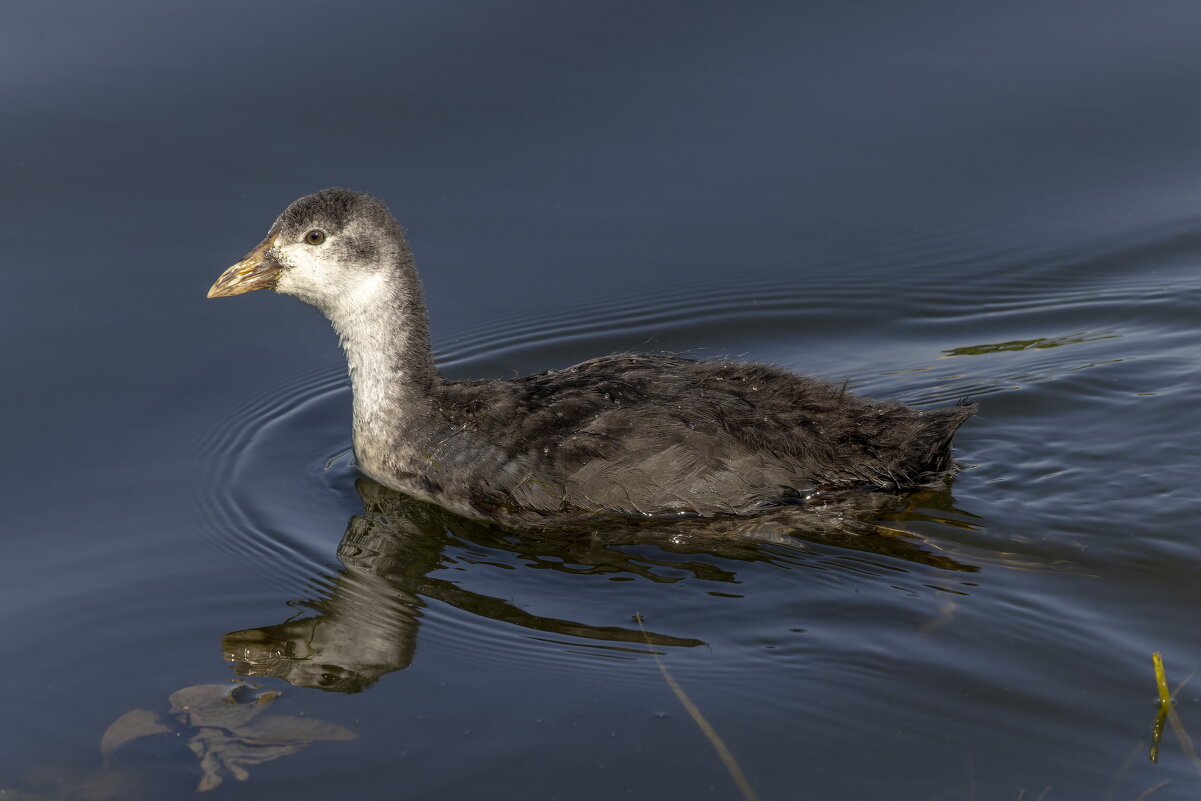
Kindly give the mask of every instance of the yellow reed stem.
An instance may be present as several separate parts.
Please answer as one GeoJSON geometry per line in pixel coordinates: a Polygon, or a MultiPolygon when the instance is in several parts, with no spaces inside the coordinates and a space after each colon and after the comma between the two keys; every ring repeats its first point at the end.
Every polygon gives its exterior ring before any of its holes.
{"type": "Polygon", "coordinates": [[[758,801],[758,798],[732,754],[715,730],[668,671],[651,644],[642,623],[642,616],[636,613],[633,618],[636,620],[658,668],[669,687],[717,752],[721,760],[746,801],[758,801]]]}

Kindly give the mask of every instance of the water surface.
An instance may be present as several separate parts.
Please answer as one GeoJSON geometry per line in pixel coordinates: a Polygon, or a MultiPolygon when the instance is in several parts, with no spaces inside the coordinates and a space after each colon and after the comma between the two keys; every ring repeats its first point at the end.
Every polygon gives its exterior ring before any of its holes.
{"type": "MultiPolygon", "coordinates": [[[[1148,759],[1157,707],[1150,653],[1161,650],[1174,689],[1201,664],[1195,628],[1201,543],[1194,531],[1201,446],[1196,417],[1201,183],[1200,19],[1191,3],[844,4],[394,3],[127,4],[111,7],[17,1],[0,36],[6,287],[0,299],[7,392],[0,394],[5,509],[0,784],[18,798],[181,798],[220,775],[212,794],[232,798],[737,798],[739,790],[660,672],[655,655],[723,738],[761,799],[1063,799],[1195,798],[1201,776],[1171,729],[1148,759]],[[364,482],[349,459],[349,390],[335,336],[313,310],[268,293],[209,303],[203,293],[293,198],[332,184],[380,195],[408,228],[429,301],[438,362],[448,377],[501,376],[560,367],[606,351],[659,350],[767,361],[839,382],[867,395],[934,407],[971,396],[982,408],[956,439],[965,469],[945,491],[881,500],[877,509],[809,524],[762,522],[753,541],[687,533],[525,537],[453,519],[364,482]],[[102,762],[101,735],[129,711],[123,742],[102,762]],[[207,725],[225,739],[203,739],[208,767],[187,745],[207,725]],[[207,686],[257,682],[228,701],[207,686]],[[229,766],[254,751],[242,782],[229,766]]],[[[1183,726],[1201,733],[1201,698],[1191,682],[1177,696],[1183,726]]]]}

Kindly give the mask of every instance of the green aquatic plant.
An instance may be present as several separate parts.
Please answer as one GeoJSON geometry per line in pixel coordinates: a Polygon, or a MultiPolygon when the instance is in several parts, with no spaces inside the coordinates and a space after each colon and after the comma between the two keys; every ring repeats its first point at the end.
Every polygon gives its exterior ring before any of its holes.
{"type": "MultiPolygon", "coordinates": [[[[1158,762],[1159,748],[1165,721],[1170,724],[1181,744],[1181,748],[1185,755],[1197,770],[1201,773],[1201,759],[1198,755],[1194,743],[1185,729],[1177,711],[1173,693],[1169,689],[1161,653],[1153,652],[1152,658],[1159,700],[1159,706],[1153,727],[1152,742],[1149,757],[1152,762],[1158,762]]],[[[1176,690],[1177,694],[1189,680],[1187,678],[1176,690]]]]}
{"type": "Polygon", "coordinates": [[[1153,664],[1159,697],[1162,704],[1170,706],[1173,702],[1166,679],[1166,676],[1161,653],[1155,651],[1152,655],[1153,664]]]}
{"type": "Polygon", "coordinates": [[[1115,338],[1120,335],[1109,331],[1095,333],[1081,332],[1055,337],[1041,337],[1023,340],[1015,340],[954,348],[942,351],[942,358],[961,356],[983,355],[1001,352],[1020,351],[1035,349],[1046,349],[1069,345],[1115,338]]]}

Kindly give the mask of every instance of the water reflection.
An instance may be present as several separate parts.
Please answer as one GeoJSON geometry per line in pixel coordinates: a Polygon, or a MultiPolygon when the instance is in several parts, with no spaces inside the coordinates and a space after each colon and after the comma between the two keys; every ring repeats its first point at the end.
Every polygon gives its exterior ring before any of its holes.
{"type": "Polygon", "coordinates": [[[494,526],[467,520],[364,479],[355,482],[365,510],[350,519],[337,551],[342,568],[326,585],[324,597],[296,602],[315,613],[277,624],[231,632],[222,637],[223,653],[239,675],[281,678],[294,685],[355,694],[373,684],[384,674],[407,667],[414,658],[417,630],[428,598],[478,616],[545,633],[621,645],[606,647],[643,652],[649,647],[693,647],[704,641],[631,627],[600,626],[533,614],[510,602],[464,588],[436,573],[446,565],[445,547],[467,543],[507,554],[527,566],[567,573],[624,575],[659,582],[675,582],[687,577],[716,582],[734,582],[739,562],[788,562],[804,555],[796,546],[809,542],[853,549],[955,571],[973,571],[979,568],[956,560],[902,530],[865,522],[869,515],[904,519],[897,495],[864,495],[841,500],[837,511],[828,516],[794,508],[748,520],[682,521],[669,527],[635,525],[520,535],[494,526]]]}

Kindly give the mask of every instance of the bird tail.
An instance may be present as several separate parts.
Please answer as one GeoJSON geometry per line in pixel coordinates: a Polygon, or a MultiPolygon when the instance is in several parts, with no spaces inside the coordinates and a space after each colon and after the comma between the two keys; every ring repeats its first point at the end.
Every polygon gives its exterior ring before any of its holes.
{"type": "Polygon", "coordinates": [[[966,397],[953,406],[923,412],[926,422],[924,436],[925,472],[940,473],[952,470],[957,466],[952,457],[952,440],[958,429],[977,411],[978,405],[966,397]]]}

